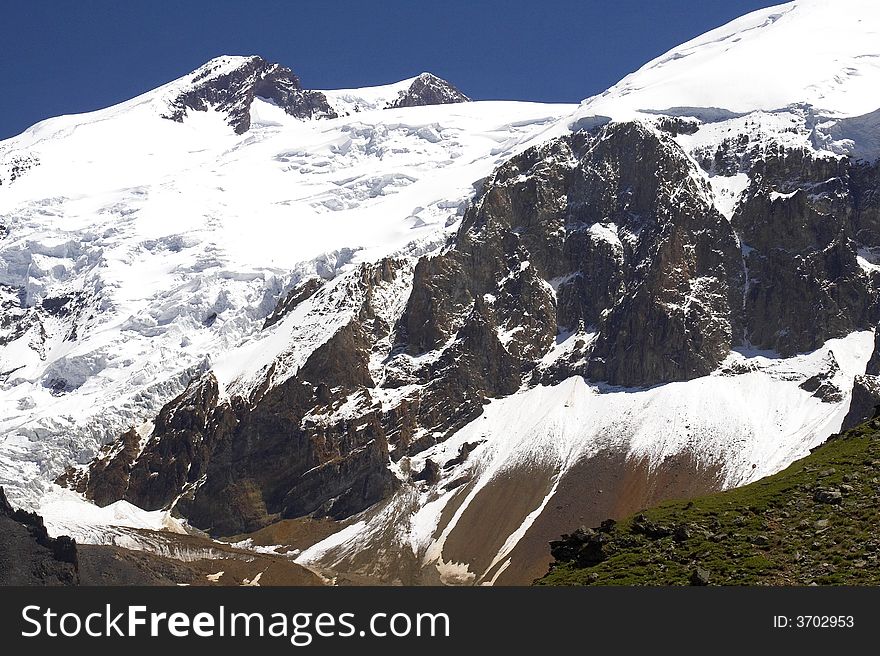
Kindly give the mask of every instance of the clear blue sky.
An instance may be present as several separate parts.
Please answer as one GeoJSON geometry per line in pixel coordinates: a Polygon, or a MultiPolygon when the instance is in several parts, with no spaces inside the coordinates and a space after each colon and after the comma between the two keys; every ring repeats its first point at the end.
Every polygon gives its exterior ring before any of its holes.
{"type": "Polygon", "coordinates": [[[323,0],[298,1],[262,0],[110,1],[87,0],[46,2],[22,0],[4,3],[0,33],[0,139],[6,138],[47,117],[93,110],[120,102],[184,74],[218,54],[258,54],[293,68],[307,88],[345,88],[393,82],[427,70],[448,79],[475,99],[516,99],[573,103],[606,88],[648,60],[679,43],[752,10],[778,3],[758,0],[487,0],[483,1],[323,0]]]}

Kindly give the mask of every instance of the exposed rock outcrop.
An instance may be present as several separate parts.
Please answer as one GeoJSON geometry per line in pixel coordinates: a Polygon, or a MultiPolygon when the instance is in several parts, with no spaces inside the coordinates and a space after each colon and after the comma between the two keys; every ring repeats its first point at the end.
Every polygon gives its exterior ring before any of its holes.
{"type": "Polygon", "coordinates": [[[264,329],[272,326],[303,302],[307,300],[319,290],[324,283],[322,279],[316,276],[312,276],[301,281],[290,290],[277,304],[274,310],[266,319],[263,325],[264,329]]]}
{"type": "Polygon", "coordinates": [[[0,486],[0,585],[74,585],[79,583],[78,559],[76,543],[69,537],[50,538],[41,517],[37,514],[13,509],[7,500],[3,488],[0,486]]]}
{"type": "Polygon", "coordinates": [[[134,448],[135,436],[130,432],[110,455],[96,461],[79,487],[100,503],[123,498],[145,509],[175,508],[195,525],[225,536],[255,530],[277,519],[312,514],[342,519],[386,497],[399,483],[388,468],[388,434],[383,413],[368,406],[359,416],[337,416],[333,413],[348,398],[374,386],[368,363],[374,339],[389,331],[371,305],[370,291],[375,285],[395,279],[397,263],[389,260],[374,266],[365,266],[359,279],[352,282],[366,295],[356,320],[345,324],[310,354],[294,376],[273,385],[274,369],[268,372],[266,382],[249,397],[221,401],[217,379],[211,374],[192,382],[185,392],[164,406],[141,450],[134,448]]]}
{"type": "Polygon", "coordinates": [[[209,62],[195,72],[188,81],[188,85],[169,101],[169,111],[164,117],[181,123],[188,111],[205,111],[210,108],[223,113],[227,116],[227,121],[237,134],[242,134],[250,128],[250,108],[255,97],[263,98],[275,104],[291,116],[302,119],[317,118],[334,118],[336,114],[321,92],[302,89],[299,79],[290,69],[255,56],[249,57],[221,57],[209,62]]]}
{"type": "Polygon", "coordinates": [[[398,338],[411,355],[435,349],[459,329],[465,310],[475,299],[488,296],[497,327],[504,335],[508,352],[524,361],[534,361],[546,353],[560,329],[573,329],[580,323],[593,327],[599,334],[588,366],[574,373],[631,387],[691,378],[711,372],[730,350],[737,321],[732,309],[741,306],[741,264],[736,236],[727,221],[714,209],[689,160],[671,139],[637,124],[617,124],[602,128],[595,134],[577,134],[528,151],[500,167],[464,219],[454,249],[441,256],[420,262],[398,338]]]}
{"type": "Polygon", "coordinates": [[[394,108],[469,102],[469,98],[448,82],[430,73],[421,73],[408,88],[400,93],[399,97],[389,104],[389,108],[394,108]]]}
{"type": "Polygon", "coordinates": [[[880,403],[880,376],[865,375],[855,377],[848,413],[842,423],[842,430],[846,430],[876,416],[880,403]]]}
{"type": "MultiPolygon", "coordinates": [[[[784,151],[768,154],[752,167],[752,183],[737,207],[732,220],[745,246],[744,264],[749,280],[745,301],[745,337],[751,344],[775,350],[786,356],[815,349],[828,339],[869,327],[876,311],[876,304],[870,292],[871,283],[857,261],[857,249],[851,241],[857,236],[872,239],[871,231],[859,228],[859,199],[863,194],[860,176],[851,176],[848,161],[814,157],[803,151],[784,151]]],[[[862,246],[876,246],[872,241],[862,246]]]]}
{"type": "MultiPolygon", "coordinates": [[[[181,80],[180,88],[166,101],[168,108],[163,117],[181,123],[190,111],[206,111],[210,109],[223,113],[228,123],[237,134],[243,134],[251,128],[251,106],[255,98],[260,98],[277,106],[290,116],[301,119],[317,119],[336,118],[339,114],[322,91],[303,89],[300,80],[289,68],[265,60],[258,56],[242,57],[223,56],[214,59],[181,80]]],[[[387,103],[386,109],[469,102],[469,98],[447,81],[428,73],[422,73],[394,99],[387,103]]],[[[10,182],[19,177],[29,168],[38,164],[38,160],[17,160],[9,164],[8,178],[10,182]]],[[[0,169],[0,185],[5,180],[0,169]]]]}

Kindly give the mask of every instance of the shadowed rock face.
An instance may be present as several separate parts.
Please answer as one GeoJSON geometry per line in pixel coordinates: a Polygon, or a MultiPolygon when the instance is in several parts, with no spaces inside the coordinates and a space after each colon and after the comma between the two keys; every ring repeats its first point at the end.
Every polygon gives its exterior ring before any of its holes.
{"type": "Polygon", "coordinates": [[[241,65],[230,72],[219,75],[211,75],[215,69],[210,61],[193,80],[190,87],[171,100],[169,111],[164,117],[181,123],[188,111],[205,111],[210,107],[227,115],[227,121],[237,134],[242,134],[250,129],[250,107],[255,97],[265,98],[283,109],[286,113],[297,118],[335,118],[336,114],[322,93],[302,89],[299,78],[289,69],[278,64],[268,62],[259,57],[250,57],[241,65]]]}
{"type": "Polygon", "coordinates": [[[68,537],[50,538],[40,515],[19,510],[14,510],[5,497],[4,489],[0,486],[0,585],[74,585],[79,583],[77,547],[74,541],[68,537]]]}
{"type": "MultiPolygon", "coordinates": [[[[182,394],[167,404],[156,418],[154,430],[142,446],[136,433],[129,433],[99,456],[86,476],[68,475],[68,481],[102,505],[121,498],[147,509],[174,507],[198,526],[224,536],[254,530],[278,519],[313,514],[339,519],[352,515],[389,495],[398,483],[387,466],[389,459],[387,427],[395,422],[376,409],[369,409],[352,421],[344,416],[330,422],[314,421],[307,415],[332,411],[354,393],[375,386],[367,366],[373,339],[389,329],[381,326],[368,304],[362,307],[356,321],[348,322],[309,356],[296,375],[273,387],[271,370],[265,384],[250,397],[221,402],[217,380],[210,374],[194,381],[182,394]]],[[[368,289],[397,275],[394,260],[366,267],[356,283],[368,289]]]]}
{"type": "Polygon", "coordinates": [[[877,305],[871,281],[857,262],[858,247],[875,247],[880,244],[875,228],[877,209],[873,205],[876,166],[872,173],[863,165],[852,166],[846,159],[817,159],[802,151],[769,152],[763,160],[752,168],[752,182],[736,210],[732,221],[747,249],[744,253],[744,265],[748,278],[745,300],[745,339],[753,345],[774,350],[785,356],[817,348],[828,339],[869,327],[876,319],[877,305]]]}
{"type": "Polygon", "coordinates": [[[874,351],[866,367],[866,374],[876,376],[880,376],[880,331],[875,333],[874,351]]]}
{"type": "Polygon", "coordinates": [[[636,124],[620,124],[604,128],[597,134],[565,138],[517,156],[498,170],[463,221],[454,250],[419,264],[408,306],[401,322],[399,340],[411,355],[437,348],[457,330],[465,308],[487,293],[498,330],[516,331],[506,343],[507,351],[527,365],[547,352],[558,332],[586,325],[599,333],[589,364],[576,370],[558,370],[558,378],[578,373],[615,384],[633,386],[688,379],[711,372],[730,350],[734,322],[731,308],[741,304],[741,263],[736,237],[729,223],[713,207],[690,162],[671,139],[636,124]]]}
{"type": "Polygon", "coordinates": [[[470,102],[469,98],[448,82],[429,73],[422,73],[413,82],[398,98],[389,104],[389,108],[395,108],[470,102]]]}
{"type": "MultiPolygon", "coordinates": [[[[841,159],[821,159],[805,151],[766,148],[758,153],[746,142],[724,142],[699,165],[670,136],[696,126],[655,127],[636,122],[608,124],[549,141],[511,158],[484,181],[447,248],[408,267],[389,259],[342,274],[363,297],[351,319],[311,353],[292,377],[277,379],[271,369],[253,394],[224,400],[212,376],[204,376],[162,410],[144,446],[129,432],[91,468],[78,485],[101,504],[120,497],[147,508],[173,507],[196,526],[224,536],[254,530],[281,519],[311,515],[343,520],[397,491],[408,472],[391,473],[390,464],[437,444],[480,415],[485,400],[515,393],[522,385],[551,384],[575,376],[631,388],[688,380],[711,373],[738,346],[772,349],[784,355],[814,349],[829,339],[872,327],[878,318],[877,277],[859,264],[858,251],[878,247],[878,168],[841,159]],[[729,220],[715,209],[711,190],[698,166],[706,166],[714,176],[747,172],[751,182],[729,220]],[[372,297],[379,285],[403,279],[394,299],[372,297]],[[570,350],[550,363],[541,361],[562,342],[570,350]],[[393,318],[379,310],[390,302],[402,308],[393,318]]],[[[265,328],[278,331],[286,314],[303,305],[332,315],[323,280],[304,281],[281,300],[265,328]]],[[[803,382],[802,389],[830,404],[847,393],[832,384],[837,363],[829,361],[828,369],[803,382]]],[[[851,410],[860,414],[870,401],[874,375],[880,373],[876,355],[851,410]]],[[[437,471],[410,472],[433,486],[437,471]]],[[[714,472],[699,485],[716,485],[714,472]]],[[[673,489],[690,490],[687,480],[673,489]]],[[[539,522],[548,536],[555,529],[539,522]]]]}
{"type": "Polygon", "coordinates": [[[867,375],[855,377],[849,410],[842,424],[842,430],[852,428],[869,419],[875,417],[880,406],[880,377],[876,376],[867,375]]]}
{"type": "Polygon", "coordinates": [[[865,375],[855,377],[850,405],[848,413],[843,422],[842,429],[845,430],[854,427],[863,422],[875,417],[880,409],[880,329],[875,334],[874,351],[867,365],[865,375]]]}

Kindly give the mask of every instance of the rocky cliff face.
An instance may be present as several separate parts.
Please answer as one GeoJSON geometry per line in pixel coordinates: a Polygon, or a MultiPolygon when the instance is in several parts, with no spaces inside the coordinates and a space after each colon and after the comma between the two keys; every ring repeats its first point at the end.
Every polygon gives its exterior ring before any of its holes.
{"type": "Polygon", "coordinates": [[[407,89],[401,92],[397,98],[389,103],[389,108],[395,108],[468,102],[470,99],[448,82],[429,73],[421,73],[407,89]]]}
{"type": "Polygon", "coordinates": [[[78,559],[76,543],[68,537],[50,538],[40,516],[20,510],[14,510],[7,500],[3,488],[0,486],[0,585],[73,585],[79,583],[78,559]]]}
{"type": "Polygon", "coordinates": [[[290,69],[255,56],[247,58],[217,58],[194,72],[189,84],[170,100],[168,113],[164,117],[181,122],[189,111],[205,111],[212,108],[225,114],[229,125],[240,135],[250,128],[250,109],[255,96],[270,101],[292,116],[303,119],[320,118],[334,118],[336,114],[322,93],[302,89],[299,79],[290,69]]]}
{"type": "Polygon", "coordinates": [[[373,296],[377,287],[394,283],[405,263],[388,260],[361,269],[342,298],[357,297],[356,317],[328,336],[327,341],[311,352],[294,375],[274,385],[275,366],[251,395],[221,401],[217,380],[212,375],[193,381],[187,390],[163,408],[144,444],[132,431],[98,458],[87,477],[69,476],[77,487],[102,505],[123,498],[145,509],[176,507],[199,525],[226,536],[256,529],[278,519],[311,514],[344,519],[389,495],[398,483],[388,468],[389,433],[395,432],[395,418],[366,407],[354,416],[339,415],[338,408],[375,385],[368,365],[372,344],[390,333],[373,296]]]}
{"type": "Polygon", "coordinates": [[[865,375],[855,377],[852,393],[852,398],[847,415],[844,420],[843,425],[844,429],[852,428],[862,422],[875,417],[880,409],[880,329],[875,334],[874,351],[866,367],[865,375]]]}
{"type": "Polygon", "coordinates": [[[784,355],[815,349],[827,339],[871,325],[877,314],[876,297],[871,292],[872,276],[867,275],[858,262],[858,249],[872,249],[880,245],[876,229],[876,208],[866,206],[865,200],[876,181],[877,167],[854,166],[846,159],[818,159],[803,151],[771,152],[752,167],[751,183],[731,220],[748,250],[744,257],[744,269],[749,281],[745,297],[745,340],[762,348],[770,348],[784,355]]]}
{"type": "MultiPolygon", "coordinates": [[[[148,526],[166,510],[215,535],[248,534],[264,546],[284,544],[300,562],[342,582],[523,583],[546,571],[547,542],[572,526],[621,516],[659,500],[739,486],[781,470],[840,428],[872,413],[879,395],[880,141],[878,134],[877,2],[850,0],[851,12],[826,2],[799,2],[758,12],[676,48],[579,106],[494,102],[411,108],[468,99],[430,74],[379,88],[307,91],[290,70],[254,57],[220,57],[194,73],[114,108],[45,121],[0,145],[0,480],[15,501],[35,509],[65,496],[50,481],[75,462],[62,480],[103,506],[123,498],[158,514],[134,513],[148,526]]],[[[76,535],[108,536],[104,527],[76,535]]]]}

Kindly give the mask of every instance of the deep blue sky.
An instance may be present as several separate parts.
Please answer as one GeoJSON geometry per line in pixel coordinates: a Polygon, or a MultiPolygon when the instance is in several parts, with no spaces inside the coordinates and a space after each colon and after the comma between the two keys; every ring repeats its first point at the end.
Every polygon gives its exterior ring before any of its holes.
{"type": "Polygon", "coordinates": [[[42,118],[110,106],[182,75],[220,54],[258,54],[293,68],[307,88],[344,88],[389,83],[427,70],[446,78],[475,99],[513,99],[575,102],[604,89],[645,62],[677,44],[740,15],[777,2],[756,0],[485,0],[383,1],[325,0],[293,1],[247,0],[116,2],[89,0],[45,2],[20,0],[4,3],[0,33],[0,139],[16,134],[42,118]]]}

